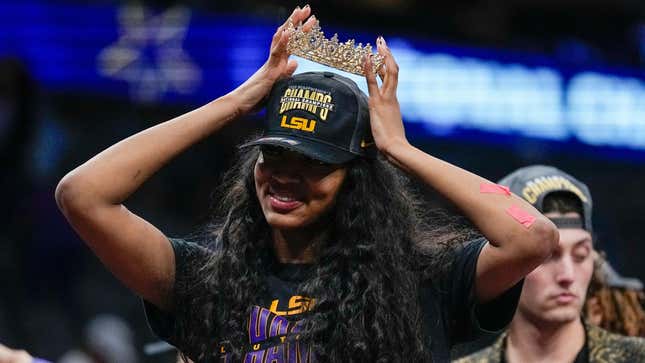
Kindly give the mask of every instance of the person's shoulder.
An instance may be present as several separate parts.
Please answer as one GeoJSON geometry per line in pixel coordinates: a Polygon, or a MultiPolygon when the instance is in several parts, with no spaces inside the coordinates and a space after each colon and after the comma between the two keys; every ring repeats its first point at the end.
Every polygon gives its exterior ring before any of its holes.
{"type": "Polygon", "coordinates": [[[464,241],[458,244],[453,250],[453,256],[458,259],[460,257],[471,257],[475,259],[478,257],[481,250],[488,241],[483,237],[479,237],[464,241]]]}
{"type": "Polygon", "coordinates": [[[469,240],[461,243],[453,250],[452,257],[452,270],[450,273],[449,278],[454,278],[455,274],[459,274],[463,272],[472,270],[474,272],[473,266],[476,266],[477,261],[482,250],[488,241],[483,237],[469,240]]]}
{"type": "Polygon", "coordinates": [[[203,266],[209,262],[217,253],[220,248],[216,243],[209,243],[206,241],[198,241],[182,238],[168,238],[171,244],[174,252],[175,257],[176,273],[188,273],[192,271],[195,266],[203,266]]]}
{"type": "Polygon", "coordinates": [[[506,334],[505,333],[499,336],[496,341],[491,345],[483,349],[471,354],[453,361],[453,363],[499,363],[502,352],[506,334]]]}
{"type": "Polygon", "coordinates": [[[489,346],[489,347],[464,357],[458,359],[453,361],[453,363],[493,363],[498,361],[494,358],[498,356],[498,352],[496,351],[494,346],[489,346]]]}
{"type": "Polygon", "coordinates": [[[608,331],[593,325],[587,324],[590,354],[590,361],[633,362],[641,362],[645,361],[645,338],[620,335],[608,331]]]}
{"type": "Polygon", "coordinates": [[[640,357],[641,361],[645,361],[645,338],[640,337],[636,337],[618,336],[622,341],[621,345],[623,346],[625,350],[632,352],[635,356],[640,357]]]}

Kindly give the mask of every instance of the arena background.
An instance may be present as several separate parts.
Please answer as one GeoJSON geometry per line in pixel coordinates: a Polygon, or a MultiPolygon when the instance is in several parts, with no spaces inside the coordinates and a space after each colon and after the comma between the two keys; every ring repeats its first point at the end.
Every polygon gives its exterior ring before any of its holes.
{"type": "MultiPolygon", "coordinates": [[[[139,300],[110,275],[73,232],[56,207],[53,195],[57,182],[65,173],[120,139],[198,106],[233,89],[264,61],[271,34],[296,4],[276,1],[162,1],[122,2],[106,0],[84,1],[0,0],[0,154],[4,205],[0,233],[0,342],[55,361],[70,350],[91,346],[103,333],[121,330],[117,317],[130,328],[137,362],[172,361],[172,354],[144,355],[143,345],[157,341],[147,328],[139,300]]],[[[410,140],[428,152],[495,181],[517,167],[537,163],[551,164],[570,172],[589,185],[594,197],[594,224],[601,247],[622,274],[644,279],[645,176],[645,4],[639,0],[468,0],[445,2],[390,0],[344,2],[335,0],[310,2],[328,38],[336,31],[342,41],[350,37],[366,43],[383,34],[401,65],[400,99],[410,140]]],[[[241,120],[187,152],[150,180],[126,205],[173,237],[186,235],[207,221],[212,194],[239,141],[250,135],[262,121],[261,113],[241,120]]],[[[301,70],[322,68],[303,61],[301,70]]]]}

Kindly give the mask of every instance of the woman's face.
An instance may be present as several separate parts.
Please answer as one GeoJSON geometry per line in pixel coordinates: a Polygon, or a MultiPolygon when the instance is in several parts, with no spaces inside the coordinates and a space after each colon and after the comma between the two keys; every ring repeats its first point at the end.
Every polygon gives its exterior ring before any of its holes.
{"type": "Polygon", "coordinates": [[[274,229],[296,229],[308,226],[317,221],[333,207],[338,193],[346,176],[346,168],[341,165],[327,164],[308,158],[301,154],[278,147],[270,146],[262,146],[260,154],[254,168],[254,177],[257,196],[268,224],[274,229]]]}

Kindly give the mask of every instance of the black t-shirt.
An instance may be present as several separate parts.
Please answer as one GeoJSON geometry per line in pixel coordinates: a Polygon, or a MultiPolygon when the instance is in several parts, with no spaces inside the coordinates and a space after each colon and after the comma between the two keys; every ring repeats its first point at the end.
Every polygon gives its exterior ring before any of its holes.
{"type": "MultiPolygon", "coordinates": [[[[449,362],[451,345],[475,339],[479,333],[502,330],[512,320],[521,290],[521,282],[494,300],[483,305],[477,304],[474,292],[474,284],[477,259],[482,248],[487,242],[483,239],[477,239],[466,243],[455,251],[452,267],[446,274],[424,284],[419,293],[424,319],[424,327],[432,357],[434,362],[449,362]]],[[[314,362],[315,354],[302,342],[285,340],[284,334],[298,332],[298,315],[315,305],[315,297],[298,296],[296,292],[299,282],[306,280],[312,269],[309,265],[283,264],[277,267],[265,280],[270,296],[251,304],[248,322],[249,345],[244,362],[269,363],[314,362]]],[[[186,267],[211,252],[196,244],[177,239],[171,239],[176,261],[175,283],[184,284],[192,279],[186,267]]],[[[182,342],[176,338],[175,316],[165,313],[144,301],[149,324],[156,335],[182,350],[182,342]]],[[[223,355],[222,362],[229,362],[223,355]]]]}

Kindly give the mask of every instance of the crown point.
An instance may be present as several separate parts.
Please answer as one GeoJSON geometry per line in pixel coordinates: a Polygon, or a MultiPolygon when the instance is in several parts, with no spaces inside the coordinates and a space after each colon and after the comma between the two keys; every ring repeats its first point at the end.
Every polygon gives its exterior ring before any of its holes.
{"type": "Polygon", "coordinates": [[[327,39],[320,27],[318,20],[312,14],[312,18],[316,21],[310,31],[305,31],[301,23],[295,28],[292,23],[288,23],[288,27],[292,32],[292,36],[289,37],[287,48],[289,53],[332,67],[355,74],[364,75],[363,62],[367,56],[373,57],[373,71],[376,72],[382,63],[382,56],[373,54],[369,42],[364,48],[361,42],[356,47],[354,39],[350,39],[341,44],[338,40],[338,34],[334,34],[331,39],[327,39]]]}

